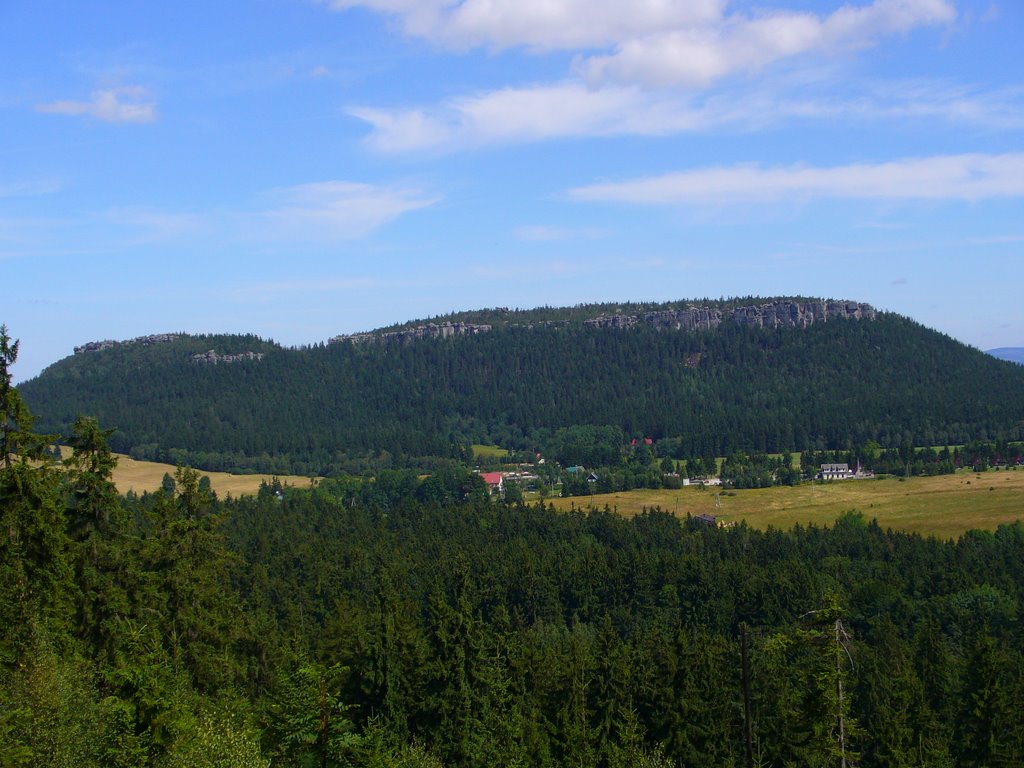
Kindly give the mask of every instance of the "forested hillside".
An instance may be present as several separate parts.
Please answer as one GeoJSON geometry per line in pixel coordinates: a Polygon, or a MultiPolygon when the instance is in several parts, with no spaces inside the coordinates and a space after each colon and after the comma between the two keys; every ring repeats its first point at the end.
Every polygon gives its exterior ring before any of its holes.
{"type": "Polygon", "coordinates": [[[1024,587],[1024,528],[1019,524],[946,542],[883,530],[852,512],[832,527],[760,532],[741,526],[726,530],[652,510],[629,521],[607,511],[557,513],[548,507],[506,503],[489,497],[479,476],[467,471],[382,473],[374,482],[337,478],[308,491],[267,486],[254,498],[217,501],[195,471],[180,468],[172,485],[150,496],[119,498],[110,481],[109,431],[88,417],[77,420],[70,441],[75,453],[60,469],[53,464],[5,370],[13,351],[0,336],[0,766],[121,766],[165,768],[328,768],[486,768],[529,765],[538,768],[694,768],[766,765],[951,766],[982,768],[1020,765],[1024,757],[1024,639],[1019,618],[1024,587]]]}
{"type": "Polygon", "coordinates": [[[711,330],[660,330],[641,323],[629,328],[591,327],[582,323],[496,326],[487,333],[395,343],[336,343],[291,350],[248,336],[181,337],[154,345],[127,344],[75,355],[57,363],[21,389],[44,429],[64,434],[77,414],[88,413],[115,427],[114,447],[135,456],[216,469],[244,469],[321,475],[362,466],[437,466],[437,457],[464,457],[471,443],[490,443],[516,449],[547,451],[560,428],[591,424],[657,440],[672,439],[679,455],[726,455],[734,450],[765,451],[841,448],[873,440],[882,446],[957,444],[976,439],[1021,439],[1024,420],[1024,369],[995,359],[901,317],[885,313],[872,320],[835,319],[802,327],[759,327],[728,321],[711,330]],[[211,351],[234,360],[213,364],[195,358],[211,351]]]}

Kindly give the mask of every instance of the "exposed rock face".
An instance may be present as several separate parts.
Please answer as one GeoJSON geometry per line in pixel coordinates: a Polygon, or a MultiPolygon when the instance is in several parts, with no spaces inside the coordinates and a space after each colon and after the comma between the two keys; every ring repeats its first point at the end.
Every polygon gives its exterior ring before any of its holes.
{"type": "Polygon", "coordinates": [[[726,321],[768,328],[785,327],[805,328],[815,323],[839,318],[852,319],[874,319],[877,312],[868,304],[845,301],[811,301],[807,302],[781,301],[752,306],[721,310],[714,308],[692,306],[679,310],[666,310],[649,312],[642,315],[618,315],[597,317],[584,321],[587,326],[601,328],[627,328],[641,323],[658,329],[686,331],[715,329],[726,321]]]}
{"type": "MultiPolygon", "coordinates": [[[[661,330],[691,331],[715,329],[725,322],[771,328],[782,327],[805,328],[813,324],[839,318],[852,319],[874,319],[877,313],[870,305],[849,301],[786,301],[724,309],[692,305],[682,309],[659,310],[638,314],[620,314],[600,316],[584,320],[585,326],[606,329],[627,329],[642,324],[661,330]]],[[[349,342],[354,344],[373,343],[411,343],[420,339],[449,337],[485,333],[493,330],[491,325],[456,322],[448,322],[440,324],[429,323],[397,331],[385,332],[372,332],[337,336],[329,339],[329,343],[349,342]]],[[[515,327],[553,326],[564,325],[565,321],[544,321],[515,327]]]]}
{"type": "Polygon", "coordinates": [[[192,362],[198,364],[227,364],[252,360],[259,361],[264,357],[264,353],[259,353],[250,351],[232,354],[220,355],[211,349],[205,353],[194,354],[191,358],[192,362]]]}
{"type": "Polygon", "coordinates": [[[491,325],[456,322],[438,324],[430,323],[403,330],[381,333],[365,333],[337,336],[330,339],[328,343],[348,342],[355,343],[381,342],[392,343],[396,342],[406,344],[425,338],[447,338],[464,335],[472,335],[489,332],[493,329],[491,325]]]}
{"type": "Polygon", "coordinates": [[[74,354],[80,354],[100,351],[123,345],[135,345],[148,346],[156,344],[171,342],[179,338],[181,338],[182,334],[173,334],[156,334],[138,337],[133,339],[124,341],[106,340],[89,342],[83,345],[74,348],[74,354]]]}

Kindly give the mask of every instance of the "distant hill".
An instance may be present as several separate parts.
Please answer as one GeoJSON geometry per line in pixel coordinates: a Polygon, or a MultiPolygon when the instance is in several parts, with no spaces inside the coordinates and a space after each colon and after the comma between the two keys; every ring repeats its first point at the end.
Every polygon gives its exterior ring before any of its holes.
{"type": "Polygon", "coordinates": [[[1020,439],[1024,430],[1024,372],[905,318],[853,302],[752,298],[732,301],[610,305],[534,310],[484,310],[382,329],[301,348],[285,348],[254,336],[178,334],[87,344],[19,388],[43,430],[65,434],[77,414],[95,415],[103,425],[115,427],[114,448],[139,458],[190,463],[201,468],[322,475],[372,466],[423,466],[468,455],[473,442],[546,452],[566,439],[599,434],[608,441],[650,436],[661,451],[680,456],[833,447],[875,439],[880,445],[961,443],[978,437],[1020,439]],[[582,425],[600,427],[601,431],[572,432],[582,425]]]}
{"type": "Polygon", "coordinates": [[[1024,347],[1005,347],[987,350],[987,354],[1000,359],[1024,365],[1024,347]]]}

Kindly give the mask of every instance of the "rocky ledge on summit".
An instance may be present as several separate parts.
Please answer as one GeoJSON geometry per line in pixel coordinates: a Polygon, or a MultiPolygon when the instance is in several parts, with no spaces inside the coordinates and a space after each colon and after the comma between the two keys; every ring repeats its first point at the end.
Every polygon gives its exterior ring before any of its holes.
{"type": "Polygon", "coordinates": [[[90,342],[74,348],[74,355],[103,351],[119,346],[133,345],[148,346],[172,342],[182,337],[184,334],[172,333],[166,334],[154,334],[123,341],[107,340],[90,342]]]}
{"type": "Polygon", "coordinates": [[[395,342],[407,344],[421,339],[432,338],[448,338],[456,336],[481,334],[492,330],[492,325],[457,322],[440,324],[430,323],[401,330],[381,333],[373,332],[336,336],[329,339],[328,343],[348,342],[358,344],[373,342],[395,342]]]}
{"type": "Polygon", "coordinates": [[[584,325],[599,328],[627,328],[639,325],[647,325],[657,329],[682,331],[709,330],[716,328],[728,320],[738,324],[770,328],[785,327],[805,328],[813,324],[838,319],[873,320],[876,316],[876,310],[868,304],[849,301],[780,301],[754,306],[744,306],[726,309],[692,306],[682,309],[659,310],[640,314],[621,314],[601,316],[585,320],[584,325]]]}
{"type": "MultiPolygon", "coordinates": [[[[589,318],[583,321],[585,326],[603,329],[621,329],[644,325],[661,330],[690,331],[715,329],[725,322],[769,328],[786,327],[805,328],[813,324],[838,319],[873,320],[876,316],[876,310],[868,304],[850,301],[820,300],[779,300],[756,305],[726,308],[692,305],[684,308],[656,310],[633,314],[620,313],[589,318]]],[[[394,331],[378,331],[336,336],[329,339],[328,343],[411,343],[418,340],[480,334],[492,331],[492,325],[461,322],[443,322],[422,324],[394,331]]],[[[539,326],[547,327],[568,325],[567,321],[548,320],[537,323],[509,324],[509,327],[532,328],[539,326]]]]}

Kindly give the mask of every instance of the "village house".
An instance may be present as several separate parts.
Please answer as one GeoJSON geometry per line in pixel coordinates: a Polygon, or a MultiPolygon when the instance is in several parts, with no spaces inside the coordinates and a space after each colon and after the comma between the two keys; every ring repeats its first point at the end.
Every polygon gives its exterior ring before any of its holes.
{"type": "Polygon", "coordinates": [[[819,478],[825,480],[840,480],[853,478],[855,474],[849,467],[847,463],[827,463],[820,465],[820,469],[819,478]]]}
{"type": "Polygon", "coordinates": [[[500,472],[487,472],[485,473],[480,473],[480,477],[484,480],[490,492],[503,495],[504,491],[504,475],[500,472]]]}

